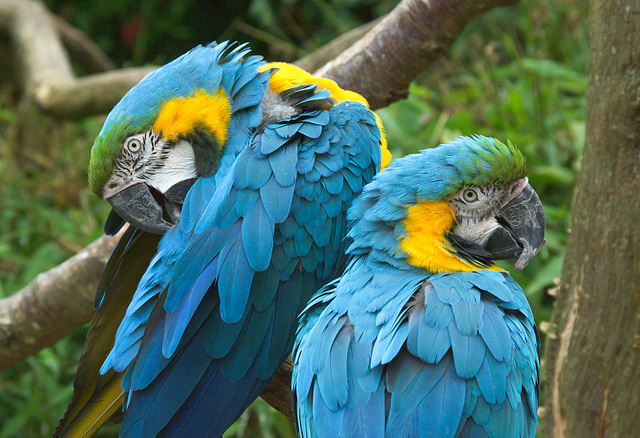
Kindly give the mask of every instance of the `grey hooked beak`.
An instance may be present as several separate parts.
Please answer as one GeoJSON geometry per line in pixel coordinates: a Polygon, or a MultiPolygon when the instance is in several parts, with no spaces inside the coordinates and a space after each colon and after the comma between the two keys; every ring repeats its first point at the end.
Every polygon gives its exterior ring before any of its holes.
{"type": "Polygon", "coordinates": [[[143,231],[155,234],[163,234],[179,221],[182,205],[188,191],[196,179],[189,179],[178,183],[172,187],[164,194],[155,191],[155,196],[145,183],[137,183],[118,192],[106,199],[112,206],[112,210],[105,223],[104,230],[107,235],[115,235],[127,221],[133,226],[143,231]]]}
{"type": "Polygon", "coordinates": [[[501,226],[494,231],[485,244],[485,248],[495,260],[516,259],[515,267],[516,271],[521,271],[533,258],[545,243],[544,237],[545,229],[545,217],[542,204],[537,194],[528,183],[521,193],[503,207],[496,218],[501,226]]]}

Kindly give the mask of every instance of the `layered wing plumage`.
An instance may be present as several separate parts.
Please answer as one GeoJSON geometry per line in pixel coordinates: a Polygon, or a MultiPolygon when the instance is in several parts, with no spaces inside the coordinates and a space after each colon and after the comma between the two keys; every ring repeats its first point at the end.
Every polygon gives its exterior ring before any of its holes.
{"type": "Polygon", "coordinates": [[[392,268],[355,260],[347,270],[349,274],[314,298],[301,323],[295,355],[296,368],[293,382],[298,405],[298,421],[303,437],[349,437],[353,436],[382,437],[533,437],[535,432],[538,391],[539,360],[533,316],[521,288],[506,274],[489,271],[424,276],[416,272],[393,272],[392,268]]]}
{"type": "Polygon", "coordinates": [[[143,232],[130,226],[124,233],[106,265],[98,287],[95,306],[97,310],[91,324],[78,366],[78,371],[74,380],[74,396],[65,414],[53,436],[91,436],[113,415],[121,411],[123,393],[120,387],[122,375],[111,370],[103,375],[98,372],[106,356],[113,347],[116,331],[137,286],[156,250],[160,236],[143,232]]]}
{"type": "Polygon", "coordinates": [[[118,332],[115,346],[101,371],[128,369],[123,380],[127,406],[121,436],[220,436],[251,402],[256,398],[290,351],[298,315],[314,291],[334,277],[342,258],[347,210],[353,197],[380,167],[380,133],[373,114],[359,103],[346,101],[331,107],[329,92],[310,86],[299,86],[281,93],[280,98],[298,108],[294,117],[259,127],[249,146],[242,150],[226,172],[197,180],[185,200],[180,225],[166,234],[137,291],[118,332]]]}
{"type": "MultiPolygon", "coordinates": [[[[157,265],[167,262],[166,250],[162,259],[155,257],[160,237],[130,227],[121,239],[102,274],[95,301],[97,312],[91,324],[74,383],[74,396],[54,436],[61,437],[90,436],[113,414],[122,410],[123,393],[120,385],[126,365],[107,369],[102,365],[113,347],[116,330],[121,333],[127,329],[119,326],[127,311],[134,322],[126,327],[139,329],[121,336],[139,341],[144,330],[135,321],[146,320],[162,289],[158,289],[166,281],[162,276],[165,270],[157,265]],[[98,372],[102,366],[103,373],[98,372]]],[[[152,125],[163,104],[174,98],[197,92],[196,83],[207,93],[222,89],[229,102],[230,118],[224,153],[219,164],[222,173],[231,166],[238,152],[245,148],[253,132],[262,120],[261,105],[270,75],[258,71],[266,63],[258,56],[245,57],[249,50],[245,45],[225,42],[197,48],[149,75],[128,93],[109,115],[101,134],[101,142],[96,142],[93,153],[99,158],[96,163],[107,169],[112,152],[108,150],[109,141],[131,134],[134,129],[145,131],[152,125]]],[[[93,172],[96,178],[107,179],[101,172],[93,172]]],[[[213,186],[217,175],[211,178],[213,186]]],[[[131,356],[121,362],[132,360],[131,356]]]]}

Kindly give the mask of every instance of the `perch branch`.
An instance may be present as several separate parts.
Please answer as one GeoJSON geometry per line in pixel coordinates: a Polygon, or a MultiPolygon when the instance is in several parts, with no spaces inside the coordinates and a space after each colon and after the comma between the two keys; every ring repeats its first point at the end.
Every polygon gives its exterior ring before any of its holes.
{"type": "Polygon", "coordinates": [[[292,406],[291,379],[293,368],[293,362],[288,358],[281,366],[276,374],[268,384],[261,394],[260,397],[275,409],[292,420],[294,417],[292,406]]]}
{"type": "Polygon", "coordinates": [[[56,117],[73,119],[85,117],[91,115],[108,113],[127,91],[141,80],[147,74],[157,67],[139,67],[108,71],[91,75],[66,83],[52,84],[48,87],[40,87],[36,101],[42,110],[56,117]]]}
{"type": "Polygon", "coordinates": [[[50,14],[50,18],[53,22],[55,28],[72,59],[76,60],[88,73],[97,73],[116,69],[114,64],[111,60],[96,43],[91,40],[85,33],[74,27],[66,21],[54,14],[50,14]]]}
{"type": "MultiPolygon", "coordinates": [[[[363,36],[366,25],[347,34],[299,61],[299,65],[310,72],[347,47],[342,54],[316,72],[316,74],[334,79],[343,87],[358,92],[367,98],[374,109],[385,106],[406,96],[410,82],[432,62],[443,55],[471,19],[492,8],[516,3],[516,0],[490,0],[483,2],[468,0],[404,0],[369,32],[363,36]]],[[[49,34],[55,31],[42,6],[34,0],[0,0],[0,23],[12,28],[16,47],[39,47],[38,53],[47,51],[51,56],[28,55],[23,63],[25,74],[25,89],[32,92],[30,96],[45,112],[58,117],[76,118],[106,112],[119,100],[126,91],[153,68],[124,69],[110,74],[99,74],[76,80],[72,74],[58,38],[49,34]],[[42,23],[47,32],[33,32],[41,26],[34,26],[27,21],[10,18],[29,17],[29,11],[42,23]],[[55,62],[53,53],[63,53],[55,62]],[[18,41],[27,41],[31,44],[23,44],[18,41]]]]}
{"type": "Polygon", "coordinates": [[[404,0],[370,32],[339,56],[319,70],[314,74],[333,79],[344,88],[355,91],[366,97],[373,109],[386,106],[407,96],[409,86],[416,76],[437,58],[443,56],[471,19],[495,7],[514,4],[517,0],[489,0],[485,1],[465,0],[404,0]]]}
{"type": "Polygon", "coordinates": [[[60,265],[40,274],[24,288],[9,297],[0,300],[0,370],[5,369],[46,347],[55,343],[90,320],[94,313],[92,306],[93,300],[100,275],[109,255],[115,246],[118,238],[103,236],[60,265]]]}
{"type": "Polygon", "coordinates": [[[8,31],[12,43],[20,63],[21,75],[23,79],[23,86],[27,99],[36,100],[35,97],[41,87],[45,87],[51,84],[67,84],[73,82],[74,78],[68,58],[50,18],[50,14],[44,7],[42,3],[34,0],[0,0],[0,26],[8,31]]]}
{"type": "Polygon", "coordinates": [[[362,25],[340,36],[309,54],[292,63],[306,71],[311,72],[315,71],[331,61],[362,38],[378,23],[383,19],[379,18],[368,23],[362,25]]]}

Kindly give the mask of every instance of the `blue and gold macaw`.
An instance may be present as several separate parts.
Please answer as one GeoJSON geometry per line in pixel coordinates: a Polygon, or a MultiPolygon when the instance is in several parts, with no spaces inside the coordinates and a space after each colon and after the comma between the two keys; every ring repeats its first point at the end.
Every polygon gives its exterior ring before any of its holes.
{"type": "Polygon", "coordinates": [[[493,260],[517,258],[516,269],[522,269],[543,246],[545,219],[541,203],[527,180],[525,161],[518,150],[489,137],[462,137],[435,148],[396,160],[369,183],[347,214],[351,224],[345,273],[314,296],[302,315],[294,351],[293,391],[297,402],[297,422],[302,437],[475,437],[535,437],[539,386],[539,342],[531,310],[522,289],[493,260]]]}
{"type": "Polygon", "coordinates": [[[292,349],[298,315],[314,292],[336,276],[343,265],[346,212],[352,200],[390,159],[378,119],[360,95],[340,89],[333,81],[316,78],[289,64],[267,64],[258,56],[248,56],[246,45],[213,44],[195,49],[148,75],[113,108],[93,146],[90,167],[91,188],[114,207],[104,228],[111,235],[130,222],[103,273],[96,298],[97,315],[92,323],[74,385],[74,398],[57,431],[57,436],[83,436],[93,434],[109,417],[125,406],[121,436],[220,436],[257,397],[292,349]]]}

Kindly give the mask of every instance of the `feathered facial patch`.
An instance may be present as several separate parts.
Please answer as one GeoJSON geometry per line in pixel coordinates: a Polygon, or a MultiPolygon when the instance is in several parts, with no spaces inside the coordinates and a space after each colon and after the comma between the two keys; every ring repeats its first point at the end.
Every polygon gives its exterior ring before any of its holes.
{"type": "Polygon", "coordinates": [[[171,141],[186,137],[197,128],[206,128],[216,139],[220,145],[225,145],[228,134],[228,127],[231,116],[230,104],[225,92],[220,88],[215,94],[210,95],[203,90],[197,90],[192,96],[173,99],[164,104],[153,126],[153,130],[158,133],[162,133],[163,137],[171,141]]]}

